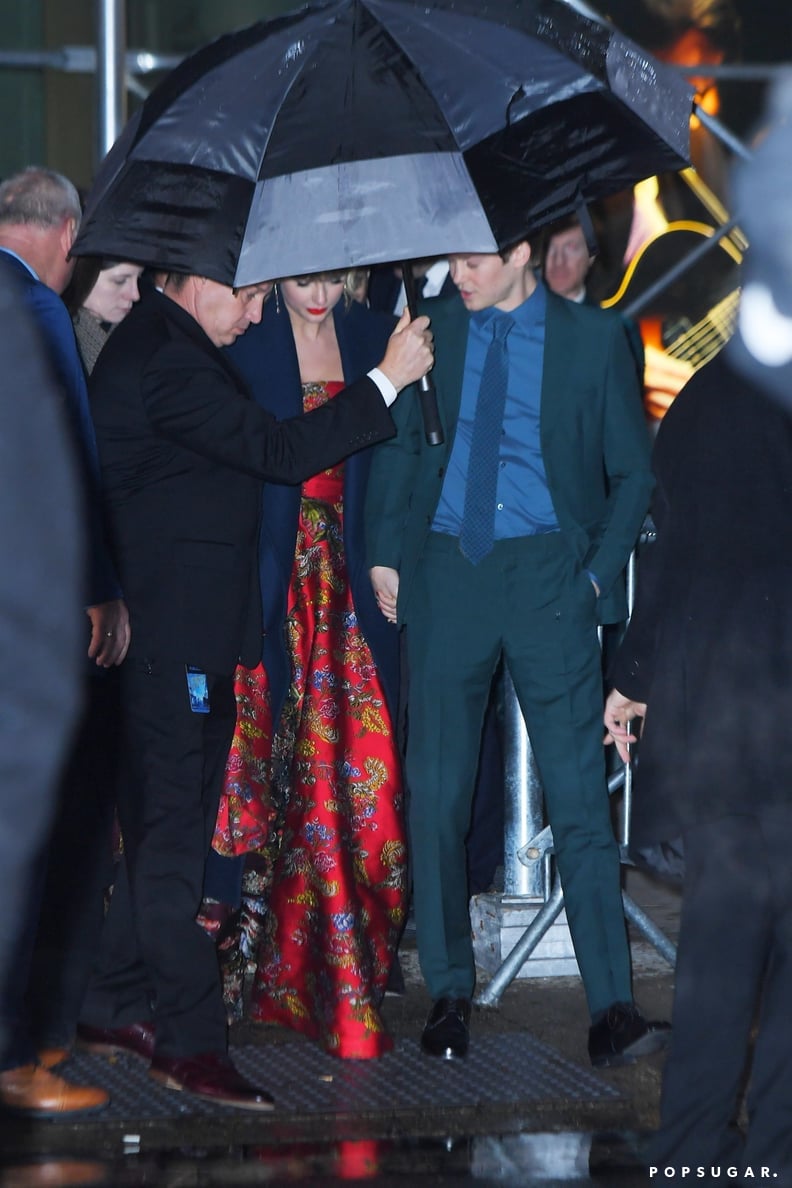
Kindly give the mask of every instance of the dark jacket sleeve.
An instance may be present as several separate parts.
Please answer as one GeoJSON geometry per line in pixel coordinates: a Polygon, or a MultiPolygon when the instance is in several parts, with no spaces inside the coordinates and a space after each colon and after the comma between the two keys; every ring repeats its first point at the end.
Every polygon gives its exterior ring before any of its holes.
{"type": "Polygon", "coordinates": [[[231,381],[220,362],[195,371],[195,353],[190,344],[171,341],[155,352],[147,362],[142,385],[147,417],[156,431],[203,456],[272,482],[298,483],[354,452],[394,435],[394,425],[384,401],[374,382],[366,377],[349,386],[336,399],[307,414],[280,421],[252,401],[230,393],[231,381]]]}
{"type": "Polygon", "coordinates": [[[85,602],[90,606],[122,597],[121,590],[108,550],[105,536],[97,449],[84,372],[79,356],[71,320],[61,299],[41,283],[28,289],[28,304],[44,339],[52,368],[64,397],[66,412],[80,466],[85,505],[88,548],[88,569],[85,602]]]}

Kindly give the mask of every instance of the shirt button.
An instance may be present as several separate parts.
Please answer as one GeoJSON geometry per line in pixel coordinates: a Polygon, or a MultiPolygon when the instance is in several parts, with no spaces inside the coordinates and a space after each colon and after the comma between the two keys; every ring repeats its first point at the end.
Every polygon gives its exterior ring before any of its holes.
{"type": "Polygon", "coordinates": [[[504,509],[504,507],[503,503],[498,503],[497,506],[497,510],[499,510],[500,511],[504,509]]]}

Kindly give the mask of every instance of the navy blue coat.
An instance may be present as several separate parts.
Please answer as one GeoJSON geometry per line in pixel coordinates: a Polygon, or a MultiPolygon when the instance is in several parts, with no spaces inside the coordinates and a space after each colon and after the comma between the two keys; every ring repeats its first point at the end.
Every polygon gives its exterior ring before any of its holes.
{"type": "Polygon", "coordinates": [[[66,418],[79,463],[78,470],[85,506],[88,553],[84,603],[89,606],[123,597],[107,550],[102,522],[102,511],[96,441],[90,411],[84,370],[79,355],[71,319],[60,297],[40,280],[36,279],[20,260],[6,252],[0,252],[0,279],[5,283],[16,285],[23,303],[32,315],[45,347],[49,363],[63,398],[66,418]]]}
{"type": "MultiPolygon", "coordinates": [[[[288,590],[294,561],[301,492],[300,485],[264,484],[259,557],[264,629],[263,660],[270,682],[273,720],[278,720],[291,676],[283,629],[286,615],[288,590]]],[[[344,465],[344,545],[354,605],[363,634],[370,647],[383,684],[392,715],[396,713],[398,694],[398,633],[376,607],[365,558],[364,504],[372,453],[370,447],[348,457],[344,465]]],[[[280,419],[298,415],[302,410],[302,387],[289,314],[271,298],[265,305],[261,324],[252,326],[226,351],[251,391],[256,402],[280,419]]],[[[346,384],[362,376],[380,362],[396,319],[353,302],[348,310],[341,301],[333,313],[346,384]]]]}

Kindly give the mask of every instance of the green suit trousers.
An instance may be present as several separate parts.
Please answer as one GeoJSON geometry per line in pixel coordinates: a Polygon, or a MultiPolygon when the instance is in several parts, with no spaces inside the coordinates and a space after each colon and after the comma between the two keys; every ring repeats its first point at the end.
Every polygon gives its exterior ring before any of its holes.
{"type": "Polygon", "coordinates": [[[596,625],[596,591],[560,532],[495,542],[494,550],[475,567],[460,553],[457,538],[431,532],[417,568],[406,633],[410,678],[406,772],[410,794],[410,829],[418,951],[422,972],[432,997],[473,997],[475,974],[469,914],[464,840],[469,826],[483,719],[493,675],[502,653],[508,663],[540,772],[572,939],[592,1016],[617,1001],[632,1000],[629,952],[621,896],[619,853],[610,818],[604,761],[602,672],[596,625]]]}

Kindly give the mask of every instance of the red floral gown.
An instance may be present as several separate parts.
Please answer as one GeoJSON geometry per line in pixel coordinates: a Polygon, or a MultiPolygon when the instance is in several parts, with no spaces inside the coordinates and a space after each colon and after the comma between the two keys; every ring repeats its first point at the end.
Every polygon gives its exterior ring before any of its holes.
{"type": "MultiPolygon", "coordinates": [[[[406,906],[406,853],[400,768],[394,732],[377,671],[354,612],[343,545],[343,467],[339,465],[303,483],[294,566],[289,590],[285,631],[292,668],[291,683],[279,724],[273,734],[267,676],[263,668],[238,670],[236,680],[238,719],[213,846],[223,854],[255,852],[268,868],[269,897],[250,1007],[253,1020],[285,1024],[320,1040],[330,1052],[345,1058],[375,1058],[393,1046],[378,1012],[400,935],[406,906]]],[[[318,407],[344,386],[339,383],[303,385],[305,411],[318,407]]]]}

